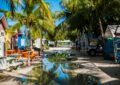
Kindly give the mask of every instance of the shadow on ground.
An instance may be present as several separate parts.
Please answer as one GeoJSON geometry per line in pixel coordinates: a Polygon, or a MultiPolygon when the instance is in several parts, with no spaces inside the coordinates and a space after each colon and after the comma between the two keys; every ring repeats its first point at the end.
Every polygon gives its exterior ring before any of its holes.
{"type": "Polygon", "coordinates": [[[84,74],[78,74],[77,76],[70,78],[69,82],[70,84],[68,85],[99,85],[100,83],[98,78],[90,75],[84,74]]]}
{"type": "Polygon", "coordinates": [[[108,75],[113,78],[117,78],[120,79],[120,67],[100,67],[100,69],[108,75]]]}
{"type": "Polygon", "coordinates": [[[114,81],[110,81],[102,84],[103,85],[120,85],[120,81],[118,80],[112,80],[114,81]]]}

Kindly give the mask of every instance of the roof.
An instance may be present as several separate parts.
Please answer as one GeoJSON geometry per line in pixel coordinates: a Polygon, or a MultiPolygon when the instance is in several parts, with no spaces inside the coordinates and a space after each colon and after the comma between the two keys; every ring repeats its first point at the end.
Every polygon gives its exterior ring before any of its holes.
{"type": "Polygon", "coordinates": [[[6,29],[8,28],[8,23],[7,25],[6,19],[3,13],[0,13],[0,20],[5,30],[6,29]]]}
{"type": "Polygon", "coordinates": [[[115,37],[115,31],[118,33],[120,33],[120,25],[108,25],[106,30],[105,33],[105,37],[115,37]],[[118,29],[117,28],[117,26],[119,26],[118,29]],[[115,30],[117,29],[117,31],[115,30]]]}

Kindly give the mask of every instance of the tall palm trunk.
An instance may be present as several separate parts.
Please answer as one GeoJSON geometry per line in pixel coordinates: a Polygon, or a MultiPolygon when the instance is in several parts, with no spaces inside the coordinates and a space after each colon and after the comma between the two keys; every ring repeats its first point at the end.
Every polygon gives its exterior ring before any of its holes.
{"type": "Polygon", "coordinates": [[[102,23],[100,17],[99,19],[99,23],[101,34],[102,38],[104,38],[104,33],[102,23]]]}
{"type": "Polygon", "coordinates": [[[42,42],[43,37],[42,33],[42,29],[40,29],[40,55],[42,52],[42,47],[43,49],[42,42]]]}
{"type": "Polygon", "coordinates": [[[31,29],[30,27],[29,31],[30,29],[30,35],[29,33],[30,41],[30,51],[32,51],[32,38],[31,33],[32,35],[31,29]]]}
{"type": "Polygon", "coordinates": [[[103,45],[105,41],[104,38],[104,33],[102,23],[101,19],[99,17],[99,23],[101,34],[102,39],[102,43],[103,45]]]}
{"type": "Polygon", "coordinates": [[[40,52],[42,52],[42,37],[40,37],[40,48],[41,48],[40,52]]]}

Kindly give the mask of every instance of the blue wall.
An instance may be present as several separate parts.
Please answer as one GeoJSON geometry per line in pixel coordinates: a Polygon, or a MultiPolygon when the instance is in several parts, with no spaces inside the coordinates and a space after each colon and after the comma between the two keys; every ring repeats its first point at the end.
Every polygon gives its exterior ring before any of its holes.
{"type": "Polygon", "coordinates": [[[25,44],[26,42],[26,36],[22,34],[18,34],[18,49],[24,49],[26,47],[26,43],[24,46],[22,46],[21,41],[23,39],[25,39],[25,44]]]}

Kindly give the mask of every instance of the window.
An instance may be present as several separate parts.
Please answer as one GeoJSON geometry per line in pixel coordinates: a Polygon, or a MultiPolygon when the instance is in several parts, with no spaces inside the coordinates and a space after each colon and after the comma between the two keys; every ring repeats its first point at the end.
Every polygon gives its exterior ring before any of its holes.
{"type": "Polygon", "coordinates": [[[0,30],[0,37],[3,36],[5,36],[4,30],[0,30]]]}

